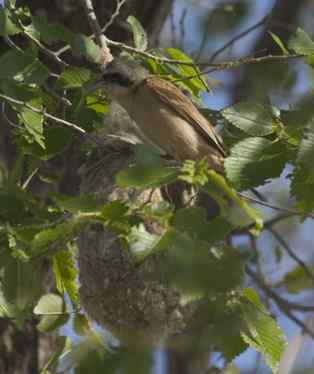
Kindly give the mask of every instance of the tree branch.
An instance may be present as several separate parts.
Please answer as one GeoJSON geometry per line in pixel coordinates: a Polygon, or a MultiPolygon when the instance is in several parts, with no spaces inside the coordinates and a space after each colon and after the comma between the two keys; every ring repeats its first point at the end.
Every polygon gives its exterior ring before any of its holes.
{"type": "Polygon", "coordinates": [[[93,5],[92,0],[81,0],[82,5],[83,4],[88,21],[91,29],[95,36],[97,44],[102,48],[103,55],[102,56],[102,64],[105,66],[114,59],[107,44],[107,39],[103,33],[96,16],[93,5]]]}

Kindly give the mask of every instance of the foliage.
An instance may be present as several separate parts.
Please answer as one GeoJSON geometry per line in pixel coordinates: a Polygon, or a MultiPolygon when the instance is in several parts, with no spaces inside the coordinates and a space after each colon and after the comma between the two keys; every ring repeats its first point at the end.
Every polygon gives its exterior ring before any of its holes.
{"type": "MultiPolygon", "coordinates": [[[[294,166],[289,176],[291,183],[291,195],[295,198],[300,214],[305,216],[314,210],[314,174],[313,170],[314,140],[313,111],[309,110],[305,119],[302,104],[286,112],[265,103],[243,102],[233,105],[222,112],[224,125],[232,136],[230,153],[226,159],[224,176],[207,169],[206,159],[198,162],[188,160],[182,165],[168,166],[160,156],[146,146],[138,146],[135,164],[115,176],[118,187],[142,190],[163,187],[175,182],[183,182],[195,191],[209,195],[219,205],[219,215],[208,221],[204,207],[182,207],[176,210],[171,203],[149,203],[139,207],[134,202],[114,201],[103,203],[91,196],[76,197],[63,194],[56,187],[63,171],[54,166],[54,173],[45,175],[45,171],[74,149],[84,161],[96,145],[74,148],[74,128],[66,125],[73,123],[88,137],[103,126],[103,117],[107,111],[108,101],[98,93],[91,92],[89,84],[100,76],[96,68],[67,65],[59,61],[59,74],[41,57],[40,42],[48,47],[56,43],[70,45],[74,58],[97,64],[101,59],[101,49],[91,38],[81,34],[75,34],[59,23],[50,23],[44,16],[31,16],[28,9],[17,11],[9,1],[6,7],[0,9],[0,35],[7,37],[22,34],[31,37],[22,48],[7,48],[0,57],[0,96],[5,104],[3,110],[13,124],[11,131],[16,153],[13,166],[8,170],[0,166],[0,317],[11,318],[21,329],[27,318],[39,318],[38,329],[42,332],[51,332],[64,325],[73,313],[75,331],[87,339],[71,348],[63,338],[50,362],[52,368],[67,351],[76,372],[112,372],[116,370],[147,373],[151,365],[151,353],[146,350],[126,352],[121,348],[110,352],[90,325],[86,316],[79,309],[75,238],[86,225],[96,221],[122,238],[137,265],[141,266],[149,257],[156,256],[159,260],[160,271],[169,285],[181,292],[183,302],[192,304],[200,299],[205,303],[202,312],[207,315],[207,325],[204,330],[205,343],[213,344],[228,362],[250,346],[264,355],[269,366],[275,372],[286,342],[280,329],[252,289],[241,290],[245,274],[244,265],[247,260],[228,239],[238,231],[258,235],[263,229],[263,221],[261,213],[238,195],[239,191],[261,186],[280,176],[287,164],[294,166]],[[46,259],[52,265],[57,293],[47,293],[42,287],[42,266],[46,259]],[[147,219],[162,226],[162,233],[151,233],[145,225],[147,219]],[[42,198],[31,186],[33,179],[49,192],[42,198]],[[50,116],[57,117],[63,121],[56,122],[50,116]],[[235,220],[231,209],[237,209],[235,220]]],[[[141,55],[140,59],[152,73],[162,75],[188,93],[196,104],[201,102],[201,94],[208,88],[193,60],[178,48],[150,51],[157,57],[165,57],[168,62],[141,55]],[[179,60],[188,64],[170,64],[169,59],[179,60]]],[[[288,45],[289,49],[306,56],[306,61],[312,70],[314,43],[304,31],[299,29],[288,45]]],[[[146,32],[135,17],[130,16],[127,20],[132,30],[136,49],[141,52],[146,51],[148,43],[146,32]]],[[[284,276],[283,282],[290,292],[309,287],[300,268],[284,276]]],[[[274,34],[275,41],[287,55],[288,51],[274,34]]]]}

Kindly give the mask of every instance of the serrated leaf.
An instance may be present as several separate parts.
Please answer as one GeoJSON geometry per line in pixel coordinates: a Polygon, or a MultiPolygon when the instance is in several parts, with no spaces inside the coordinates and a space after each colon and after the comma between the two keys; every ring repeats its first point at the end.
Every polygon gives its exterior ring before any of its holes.
{"type": "Polygon", "coordinates": [[[141,51],[145,51],[147,48],[148,44],[148,40],[146,32],[137,18],[131,15],[127,17],[127,21],[131,26],[133,34],[133,38],[135,47],[141,51]]]}
{"type": "Polygon", "coordinates": [[[20,27],[13,22],[10,12],[6,7],[0,6],[0,34],[1,36],[5,36],[14,35],[19,33],[22,31],[20,27]]]}
{"type": "Polygon", "coordinates": [[[101,60],[101,50],[99,46],[90,38],[82,34],[76,34],[71,42],[72,50],[74,54],[80,57],[80,56],[84,56],[85,58],[91,62],[95,63],[99,63],[101,60]]]}
{"type": "Polygon", "coordinates": [[[275,143],[263,138],[248,138],[241,141],[231,148],[230,156],[226,158],[224,165],[227,177],[233,186],[238,190],[244,190],[250,188],[259,186],[266,183],[273,178],[279,177],[288,159],[284,145],[279,142],[275,143]]]}
{"type": "Polygon", "coordinates": [[[33,310],[34,314],[41,316],[41,320],[37,326],[38,330],[42,332],[49,332],[54,330],[66,323],[69,317],[68,313],[66,313],[66,308],[62,297],[56,294],[47,294],[42,296],[37,304],[33,310]]]}
{"type": "Polygon", "coordinates": [[[290,175],[291,182],[290,187],[291,195],[296,198],[298,208],[305,214],[312,212],[314,209],[314,177],[311,170],[307,168],[301,166],[297,166],[290,175]]]}
{"type": "Polygon", "coordinates": [[[179,170],[175,168],[170,167],[156,166],[154,167],[150,166],[146,166],[136,165],[120,172],[116,176],[116,183],[121,187],[132,187],[141,189],[159,187],[169,183],[174,182],[179,174],[179,170]]]}
{"type": "Polygon", "coordinates": [[[249,345],[251,347],[264,355],[267,363],[274,373],[277,371],[281,357],[286,347],[287,343],[286,339],[281,329],[270,315],[264,306],[260,301],[254,290],[248,288],[243,290],[244,301],[242,304],[243,316],[245,321],[246,321],[249,334],[246,332],[242,332],[242,337],[249,345]]]}
{"type": "Polygon", "coordinates": [[[70,247],[66,250],[60,251],[53,256],[52,260],[53,266],[53,270],[55,277],[57,290],[62,294],[67,293],[74,307],[78,307],[78,285],[77,281],[78,271],[76,264],[74,251],[70,247]]]}
{"type": "Polygon", "coordinates": [[[40,35],[40,39],[46,43],[50,45],[56,42],[63,41],[68,43],[72,43],[71,42],[73,35],[65,26],[60,23],[49,23],[49,22],[46,16],[37,15],[32,17],[32,26],[36,32],[40,35]]]}
{"type": "Polygon", "coordinates": [[[73,223],[70,221],[58,225],[53,228],[44,229],[36,234],[33,239],[31,243],[32,255],[36,257],[48,252],[53,248],[54,250],[58,250],[62,249],[62,246],[72,238],[74,228],[73,223]]]}
{"type": "Polygon", "coordinates": [[[34,141],[38,144],[44,149],[45,149],[45,145],[43,131],[43,123],[44,119],[43,114],[34,111],[26,107],[22,107],[18,112],[18,116],[22,124],[23,123],[25,127],[25,128],[30,136],[29,139],[32,143],[34,141]]]}
{"type": "MultiPolygon", "coordinates": [[[[228,197],[241,209],[241,213],[244,213],[247,219],[254,223],[254,229],[250,231],[255,235],[259,234],[263,227],[263,220],[261,215],[259,211],[252,207],[245,201],[239,197],[237,193],[232,187],[228,185],[224,177],[212,170],[208,171],[209,178],[208,182],[204,187],[205,191],[206,189],[210,195],[213,188],[215,189],[219,188],[220,192],[222,192],[228,197]]],[[[239,216],[235,220],[227,215],[225,218],[234,225],[241,225],[241,220],[239,216]]]]}
{"type": "Polygon", "coordinates": [[[90,79],[91,75],[91,71],[84,68],[72,67],[63,71],[58,79],[58,85],[59,85],[64,88],[68,89],[69,88],[80,88],[90,79]]]}
{"type": "Polygon", "coordinates": [[[227,119],[231,123],[235,126],[239,128],[243,131],[252,136],[263,136],[271,134],[274,130],[273,128],[274,120],[271,108],[261,104],[245,102],[241,102],[230,107],[222,111],[223,117],[227,119]]]}
{"type": "Polygon", "coordinates": [[[300,164],[304,167],[308,169],[310,175],[313,175],[313,179],[314,177],[314,169],[313,165],[314,153],[314,119],[311,119],[308,124],[305,128],[304,130],[304,134],[299,147],[297,161],[300,164]]]}
{"type": "Polygon", "coordinates": [[[299,28],[298,28],[294,36],[289,40],[288,47],[297,53],[301,54],[310,55],[314,53],[314,43],[310,37],[303,29],[299,28]]]}

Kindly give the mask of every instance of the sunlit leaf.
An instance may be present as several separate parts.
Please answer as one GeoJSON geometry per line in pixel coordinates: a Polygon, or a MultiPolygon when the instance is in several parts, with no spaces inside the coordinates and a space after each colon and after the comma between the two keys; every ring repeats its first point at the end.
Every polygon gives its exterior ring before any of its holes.
{"type": "Polygon", "coordinates": [[[272,133],[274,129],[273,130],[274,121],[274,117],[270,107],[257,103],[241,102],[230,107],[222,111],[223,116],[231,123],[245,132],[249,135],[254,136],[264,136],[272,133]]]}
{"type": "Polygon", "coordinates": [[[0,6],[0,35],[3,36],[14,35],[19,33],[22,31],[20,27],[13,22],[10,12],[6,7],[0,6]]]}
{"type": "Polygon", "coordinates": [[[69,317],[68,313],[66,313],[66,308],[62,297],[56,294],[47,294],[42,296],[37,304],[33,310],[34,314],[41,316],[40,322],[37,326],[38,330],[42,332],[48,332],[53,331],[61,326],[66,323],[69,317]]]}
{"type": "Polygon", "coordinates": [[[146,32],[137,18],[132,15],[131,15],[127,17],[127,22],[131,25],[133,34],[134,44],[136,48],[142,51],[146,51],[148,44],[148,40],[146,32]]]}
{"type": "Polygon", "coordinates": [[[90,79],[91,75],[91,71],[85,68],[71,67],[71,68],[64,70],[61,74],[58,80],[58,83],[61,87],[66,88],[80,88],[90,79]]]}
{"type": "Polygon", "coordinates": [[[75,254],[71,247],[68,246],[68,249],[60,251],[53,256],[52,260],[53,266],[53,270],[55,275],[57,290],[62,294],[67,293],[73,305],[77,307],[78,305],[78,286],[77,281],[78,271],[75,259],[75,254]]]}
{"type": "Polygon", "coordinates": [[[312,39],[310,37],[303,29],[299,28],[298,28],[294,36],[289,40],[288,47],[297,53],[301,54],[310,55],[314,53],[314,43],[312,39]]]}
{"type": "Polygon", "coordinates": [[[275,143],[263,138],[248,138],[242,141],[241,141],[231,148],[230,156],[227,157],[224,164],[226,172],[227,178],[236,189],[243,190],[261,185],[267,182],[272,178],[279,177],[288,159],[285,148],[280,142],[275,143]]]}
{"type": "Polygon", "coordinates": [[[75,55],[79,56],[83,56],[88,60],[94,63],[99,63],[101,59],[101,50],[99,46],[90,38],[82,34],[76,34],[71,42],[72,50],[75,55]]]}
{"type": "Polygon", "coordinates": [[[267,363],[274,373],[277,371],[280,359],[287,344],[286,338],[280,328],[260,301],[257,295],[253,289],[248,288],[243,291],[244,301],[242,305],[244,319],[247,323],[248,333],[244,331],[242,333],[242,337],[249,346],[261,353],[265,358],[267,363]]]}

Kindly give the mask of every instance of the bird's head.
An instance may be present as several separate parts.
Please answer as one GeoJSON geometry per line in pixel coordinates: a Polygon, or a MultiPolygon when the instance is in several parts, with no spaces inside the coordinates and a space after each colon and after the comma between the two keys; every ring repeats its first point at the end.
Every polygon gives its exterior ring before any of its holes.
{"type": "Polygon", "coordinates": [[[117,99],[121,97],[126,95],[131,94],[133,88],[142,82],[149,74],[147,70],[142,67],[136,62],[120,58],[115,58],[107,67],[103,74],[101,79],[98,83],[97,86],[105,89],[112,98],[117,99]]]}

